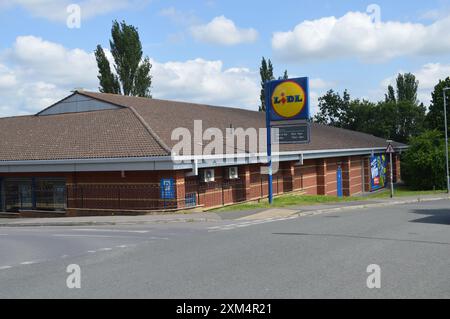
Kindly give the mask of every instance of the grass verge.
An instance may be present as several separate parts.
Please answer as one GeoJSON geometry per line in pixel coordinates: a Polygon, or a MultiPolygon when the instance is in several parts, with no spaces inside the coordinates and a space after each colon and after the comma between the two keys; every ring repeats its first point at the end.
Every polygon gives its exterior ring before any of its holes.
{"type": "MultiPolygon", "coordinates": [[[[432,190],[420,191],[412,190],[405,186],[398,186],[394,188],[394,197],[410,196],[425,195],[434,195],[445,194],[447,190],[432,190]]],[[[381,198],[386,198],[390,197],[390,193],[389,189],[386,189],[382,191],[381,192],[368,195],[366,198],[374,198],[372,199],[381,198]]]]}
{"type": "Polygon", "coordinates": [[[290,195],[288,194],[275,197],[272,205],[269,204],[267,199],[263,199],[259,201],[243,203],[215,209],[210,211],[213,212],[236,211],[241,210],[248,210],[264,208],[285,207],[300,205],[306,206],[307,205],[315,205],[327,203],[350,202],[350,201],[365,200],[361,197],[348,197],[340,198],[332,196],[316,195],[290,195]]]}
{"type": "MultiPolygon", "coordinates": [[[[264,199],[259,201],[249,202],[227,206],[211,210],[211,212],[220,212],[233,211],[248,210],[270,208],[279,208],[293,206],[304,206],[345,202],[350,202],[377,199],[390,198],[390,191],[386,189],[366,196],[356,196],[340,198],[334,196],[316,195],[292,195],[288,194],[275,197],[272,205],[269,205],[268,200],[264,199]]],[[[394,191],[394,196],[398,197],[424,195],[436,195],[446,193],[442,190],[420,191],[411,190],[404,186],[397,186],[394,191]]]]}

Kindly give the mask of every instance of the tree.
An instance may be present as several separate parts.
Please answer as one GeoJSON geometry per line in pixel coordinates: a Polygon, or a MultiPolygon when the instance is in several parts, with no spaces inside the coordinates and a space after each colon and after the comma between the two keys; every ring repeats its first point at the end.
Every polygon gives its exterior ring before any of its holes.
{"type": "Polygon", "coordinates": [[[400,142],[407,143],[410,138],[421,133],[424,127],[425,113],[426,109],[423,104],[418,104],[416,99],[417,93],[417,82],[413,74],[400,75],[397,79],[397,96],[393,87],[389,86],[388,91],[383,102],[374,103],[364,100],[352,100],[347,90],[345,90],[342,96],[330,89],[324,96],[319,97],[319,110],[314,119],[317,122],[342,128],[354,130],[371,134],[386,139],[392,139],[400,142]]]}
{"type": "Polygon", "coordinates": [[[378,113],[376,109],[377,105],[369,101],[356,99],[350,101],[349,106],[347,113],[344,118],[344,128],[367,133],[373,134],[379,130],[379,124],[378,126],[379,119],[377,115],[378,113]]]}
{"type": "Polygon", "coordinates": [[[407,185],[413,189],[423,190],[428,189],[446,189],[445,156],[445,143],[443,138],[441,132],[434,130],[432,131],[426,131],[422,134],[410,140],[410,146],[406,152],[402,155],[402,178],[407,185]]]}
{"type": "Polygon", "coordinates": [[[419,82],[416,80],[415,76],[411,73],[407,73],[403,74],[399,74],[396,79],[397,91],[397,101],[407,101],[414,104],[417,104],[417,94],[418,86],[419,82]]]}
{"type": "Polygon", "coordinates": [[[99,73],[98,77],[100,86],[99,91],[103,93],[107,93],[120,94],[120,84],[117,76],[111,72],[110,64],[103,50],[100,45],[98,45],[95,54],[98,67],[99,73]]]}
{"type": "Polygon", "coordinates": [[[152,80],[150,73],[152,66],[148,57],[143,58],[143,54],[142,47],[137,29],[131,25],[127,25],[124,21],[119,24],[117,21],[113,21],[111,32],[112,39],[110,41],[111,53],[114,59],[116,75],[112,73],[109,63],[102,47],[98,45],[95,53],[99,70],[100,92],[146,97],[151,97],[150,91],[152,80]]]}
{"type": "Polygon", "coordinates": [[[339,93],[330,90],[323,96],[319,97],[319,112],[315,115],[314,120],[316,122],[343,128],[347,128],[348,120],[349,116],[350,100],[350,96],[346,89],[341,97],[339,93]]]}
{"type": "Polygon", "coordinates": [[[285,80],[289,79],[288,72],[289,71],[285,70],[283,76],[281,76],[280,75],[279,80],[285,80]]]}
{"type": "Polygon", "coordinates": [[[385,94],[385,102],[396,102],[396,98],[394,89],[391,84],[390,86],[389,84],[388,88],[388,92],[389,93],[385,94]]]}
{"type": "Polygon", "coordinates": [[[271,81],[275,79],[273,73],[273,67],[272,63],[270,59],[266,60],[263,56],[260,69],[261,85],[261,91],[260,98],[261,104],[259,108],[259,112],[260,111],[266,112],[265,97],[265,89],[264,87],[266,82],[271,81]]]}
{"type": "Polygon", "coordinates": [[[407,143],[411,137],[419,135],[423,131],[424,127],[426,109],[423,104],[418,105],[414,104],[407,100],[402,101],[398,101],[396,105],[396,123],[394,135],[391,137],[396,141],[404,143],[407,143]]]}
{"type": "MultiPolygon", "coordinates": [[[[426,124],[429,129],[436,129],[444,133],[445,128],[444,123],[444,108],[443,89],[446,87],[450,87],[450,77],[448,77],[444,80],[439,80],[439,82],[434,88],[432,94],[432,98],[428,113],[426,117],[426,124]]],[[[450,91],[446,91],[447,101],[447,120],[450,121],[450,91]]]]}
{"type": "Polygon", "coordinates": [[[374,115],[377,119],[379,128],[374,128],[373,135],[384,134],[379,136],[385,138],[393,139],[399,142],[407,143],[412,136],[416,136],[422,132],[424,128],[426,107],[422,104],[418,104],[417,98],[418,82],[413,74],[409,73],[399,74],[396,79],[396,95],[393,88],[390,84],[384,102],[379,102],[378,110],[374,115]]]}

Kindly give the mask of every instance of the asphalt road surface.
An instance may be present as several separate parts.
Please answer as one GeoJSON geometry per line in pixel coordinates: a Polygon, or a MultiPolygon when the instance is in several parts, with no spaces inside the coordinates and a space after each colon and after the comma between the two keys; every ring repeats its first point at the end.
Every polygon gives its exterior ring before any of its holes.
{"type": "Polygon", "coordinates": [[[323,215],[250,221],[234,220],[141,225],[92,227],[0,227],[0,298],[270,298],[450,298],[450,200],[431,202],[338,212],[323,215]],[[79,265],[81,272],[81,288],[68,289],[66,281],[69,275],[66,270],[70,264],[79,265]],[[367,288],[367,267],[372,264],[379,265],[381,288],[367,288]]]}

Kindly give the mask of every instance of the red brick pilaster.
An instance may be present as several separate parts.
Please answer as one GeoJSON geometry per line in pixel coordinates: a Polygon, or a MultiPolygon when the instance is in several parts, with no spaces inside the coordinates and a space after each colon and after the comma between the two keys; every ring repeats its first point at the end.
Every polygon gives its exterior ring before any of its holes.
{"type": "Polygon", "coordinates": [[[175,186],[176,190],[177,208],[184,208],[185,206],[185,172],[180,170],[178,170],[174,172],[174,174],[175,186]]]}
{"type": "Polygon", "coordinates": [[[363,162],[364,164],[364,191],[366,192],[370,192],[371,190],[371,186],[370,180],[371,176],[370,163],[370,158],[366,157],[368,158],[364,158],[363,162]]]}
{"type": "Polygon", "coordinates": [[[317,194],[320,195],[326,195],[327,189],[327,184],[326,177],[327,169],[326,160],[322,159],[318,159],[316,162],[317,182],[317,194]]]}
{"type": "Polygon", "coordinates": [[[294,190],[295,169],[295,162],[285,162],[283,168],[283,183],[284,181],[283,190],[285,192],[289,192],[294,190]]]}
{"type": "Polygon", "coordinates": [[[242,166],[238,169],[242,169],[242,173],[240,173],[241,179],[242,177],[243,186],[245,194],[245,200],[249,200],[252,199],[251,188],[251,170],[249,165],[246,165],[242,166]]]}
{"type": "Polygon", "coordinates": [[[350,196],[350,173],[351,165],[350,158],[348,157],[345,158],[344,157],[341,163],[342,175],[343,196],[350,196]]]}

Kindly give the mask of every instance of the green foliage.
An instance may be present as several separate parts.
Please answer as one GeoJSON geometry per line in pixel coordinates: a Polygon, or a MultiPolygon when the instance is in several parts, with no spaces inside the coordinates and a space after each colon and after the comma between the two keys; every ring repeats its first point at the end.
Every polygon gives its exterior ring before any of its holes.
{"type": "Polygon", "coordinates": [[[127,25],[124,21],[120,23],[114,20],[111,31],[112,38],[110,42],[111,53],[114,59],[116,75],[112,73],[104,52],[101,46],[97,46],[96,55],[99,72],[100,92],[147,97],[151,97],[150,91],[152,80],[150,73],[152,66],[148,57],[143,59],[143,54],[142,47],[137,29],[131,25],[127,25]]]}
{"type": "Polygon", "coordinates": [[[417,104],[417,98],[418,82],[413,74],[409,73],[399,74],[396,79],[397,91],[397,101],[407,101],[413,104],[417,104]]]}
{"type": "Polygon", "coordinates": [[[388,85],[388,92],[385,96],[385,101],[386,103],[391,102],[395,103],[396,102],[396,98],[394,88],[390,85],[388,85]]]}
{"type": "Polygon", "coordinates": [[[426,131],[422,134],[410,140],[410,147],[402,156],[402,178],[409,187],[416,190],[433,189],[446,189],[445,151],[445,142],[440,132],[435,131],[426,131]]]}
{"type": "Polygon", "coordinates": [[[266,110],[266,94],[264,88],[265,83],[269,81],[275,80],[274,76],[273,75],[273,68],[272,61],[269,60],[271,59],[266,60],[263,56],[261,63],[261,67],[259,69],[259,73],[261,77],[261,93],[260,97],[261,101],[261,105],[259,107],[259,111],[261,112],[265,112],[266,110]]]}
{"type": "MultiPolygon", "coordinates": [[[[261,112],[266,112],[265,97],[265,83],[269,81],[275,80],[274,73],[274,69],[271,60],[269,59],[266,60],[263,56],[261,63],[260,71],[261,83],[260,103],[259,110],[261,112]]],[[[278,77],[278,80],[285,80],[289,78],[287,69],[286,71],[285,69],[283,76],[278,77]]]]}
{"type": "Polygon", "coordinates": [[[367,133],[386,139],[392,139],[399,142],[407,143],[408,139],[420,133],[423,129],[424,125],[426,108],[422,104],[418,105],[416,101],[417,91],[417,83],[413,74],[404,74],[397,77],[397,97],[392,86],[388,86],[388,92],[385,97],[385,101],[374,103],[364,100],[352,100],[349,93],[345,90],[342,96],[330,89],[324,96],[319,98],[319,110],[314,119],[316,122],[367,133]]]}
{"type": "Polygon", "coordinates": [[[270,59],[266,60],[263,56],[260,69],[261,85],[261,91],[260,98],[261,104],[259,108],[259,111],[265,112],[266,111],[265,98],[265,89],[264,87],[266,82],[271,81],[275,79],[273,73],[273,67],[272,63],[270,59]]]}
{"type": "Polygon", "coordinates": [[[99,91],[103,93],[109,93],[120,94],[120,86],[119,81],[117,76],[111,72],[110,64],[104,52],[104,51],[100,45],[98,45],[95,51],[96,60],[98,65],[99,73],[98,77],[100,86],[99,91]]]}
{"type": "Polygon", "coordinates": [[[152,66],[147,56],[138,67],[136,73],[132,90],[132,95],[137,96],[151,98],[150,88],[152,81],[152,76],[150,75],[150,71],[152,66]]]}
{"type": "Polygon", "coordinates": [[[283,76],[281,76],[280,75],[279,80],[285,80],[289,79],[288,72],[289,71],[285,70],[283,76]]]}
{"type": "Polygon", "coordinates": [[[407,100],[397,101],[396,116],[396,126],[392,136],[393,139],[399,142],[407,143],[411,137],[416,136],[422,132],[424,128],[425,117],[426,107],[422,104],[418,105],[411,102],[407,100]]]}
{"type": "MultiPolygon", "coordinates": [[[[437,129],[440,131],[444,132],[445,129],[444,124],[444,104],[443,89],[446,87],[450,87],[450,77],[448,77],[444,80],[439,80],[439,83],[434,87],[434,91],[432,93],[432,98],[428,113],[426,117],[426,122],[427,128],[432,129],[437,129]]],[[[447,104],[447,118],[450,122],[450,90],[446,90],[447,104]]]]}
{"type": "Polygon", "coordinates": [[[350,117],[349,110],[351,101],[350,96],[346,90],[344,92],[342,97],[338,92],[334,92],[333,90],[329,90],[326,94],[318,99],[319,103],[319,111],[315,116],[314,120],[319,123],[331,125],[337,127],[348,128],[348,121],[350,117]]]}

